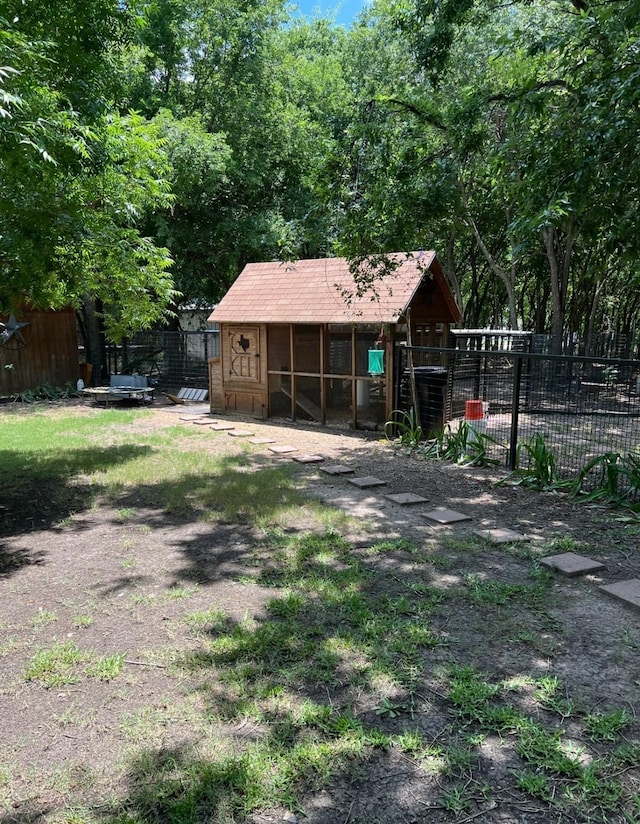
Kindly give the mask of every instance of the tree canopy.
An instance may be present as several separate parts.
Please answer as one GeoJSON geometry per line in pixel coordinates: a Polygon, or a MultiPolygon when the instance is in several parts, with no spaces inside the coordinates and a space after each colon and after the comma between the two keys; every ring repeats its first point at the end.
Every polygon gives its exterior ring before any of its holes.
{"type": "Polygon", "coordinates": [[[220,297],[247,261],[344,254],[354,259],[393,250],[435,248],[469,325],[505,325],[551,333],[557,350],[567,330],[579,334],[587,347],[597,329],[633,334],[640,310],[635,222],[639,196],[640,1],[521,0],[501,6],[485,0],[377,0],[346,30],[323,18],[293,20],[282,0],[157,0],[135,3],[69,0],[10,2],[0,26],[0,302],[5,309],[18,297],[53,306],[96,299],[112,338],[160,321],[181,301],[210,303],[220,297]]]}

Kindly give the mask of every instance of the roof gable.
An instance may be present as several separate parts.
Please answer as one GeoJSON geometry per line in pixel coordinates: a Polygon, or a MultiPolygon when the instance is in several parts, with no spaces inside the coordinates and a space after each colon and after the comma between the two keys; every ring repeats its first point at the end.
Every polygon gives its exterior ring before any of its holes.
{"type": "Polygon", "coordinates": [[[246,266],[208,319],[213,322],[240,323],[393,323],[402,318],[424,277],[434,278],[440,291],[444,288],[454,310],[451,320],[457,320],[459,314],[433,251],[408,253],[395,253],[382,256],[390,265],[372,263],[355,277],[349,270],[349,261],[342,258],[330,258],[289,262],[252,263],[246,266]]]}

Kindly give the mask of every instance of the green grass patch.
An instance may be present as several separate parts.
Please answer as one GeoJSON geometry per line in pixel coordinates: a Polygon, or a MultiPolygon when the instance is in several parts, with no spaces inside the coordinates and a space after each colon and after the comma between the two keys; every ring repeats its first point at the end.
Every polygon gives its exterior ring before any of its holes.
{"type": "Polygon", "coordinates": [[[25,672],[25,680],[33,681],[48,689],[77,683],[84,678],[98,678],[102,680],[113,680],[121,673],[123,666],[123,656],[119,655],[100,657],[96,656],[91,652],[82,650],[72,642],[56,643],[48,648],[41,648],[34,654],[25,672]]]}

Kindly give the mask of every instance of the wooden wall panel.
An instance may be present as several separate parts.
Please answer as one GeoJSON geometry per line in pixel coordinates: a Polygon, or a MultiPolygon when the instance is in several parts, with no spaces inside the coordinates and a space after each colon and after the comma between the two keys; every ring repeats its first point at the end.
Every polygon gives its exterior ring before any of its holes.
{"type": "Polygon", "coordinates": [[[224,411],[224,394],[222,368],[222,362],[220,357],[209,359],[208,363],[209,369],[209,388],[210,406],[211,412],[219,412],[224,411]]]}
{"type": "MultiPolygon", "coordinates": [[[[62,387],[69,382],[75,385],[80,373],[75,311],[71,309],[56,312],[38,311],[21,311],[17,317],[20,322],[27,322],[31,325],[21,330],[26,345],[17,347],[16,335],[4,345],[0,345],[0,395],[9,395],[35,388],[43,384],[47,384],[53,387],[62,387]]],[[[7,323],[8,317],[0,317],[1,322],[7,323]]]]}

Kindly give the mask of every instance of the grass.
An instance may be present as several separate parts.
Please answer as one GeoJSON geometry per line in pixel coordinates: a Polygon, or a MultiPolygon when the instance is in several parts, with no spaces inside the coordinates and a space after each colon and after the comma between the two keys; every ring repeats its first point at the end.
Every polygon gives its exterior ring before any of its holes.
{"type": "Polygon", "coordinates": [[[83,651],[74,642],[58,642],[49,647],[37,649],[24,673],[25,680],[35,682],[47,689],[75,684],[84,678],[96,678],[106,681],[114,680],[122,671],[124,659],[123,655],[97,656],[89,651],[83,651]]]}
{"type": "MultiPolygon", "coordinates": [[[[203,449],[211,435],[182,428],[128,435],[127,424],[149,413],[111,410],[86,419],[55,415],[55,426],[37,413],[11,421],[10,436],[0,427],[0,452],[11,453],[26,474],[18,481],[24,494],[42,478],[48,479],[54,507],[108,506],[116,530],[141,538],[164,524],[156,512],[191,522],[235,524],[247,546],[246,560],[229,577],[226,604],[208,598],[207,584],[181,573],[156,593],[134,592],[107,606],[121,618],[123,638],[136,626],[164,627],[153,640],[145,634],[146,651],[101,654],[65,637],[64,614],[42,609],[30,621],[41,646],[34,651],[6,632],[3,657],[22,655],[25,697],[37,686],[78,696],[49,722],[72,742],[103,734],[120,747],[119,760],[109,762],[108,777],[67,771],[50,794],[62,800],[48,820],[111,824],[154,822],[240,824],[261,811],[282,808],[301,814],[305,795],[357,790],[360,777],[399,767],[420,777],[430,804],[460,820],[477,819],[507,798],[554,820],[639,820],[640,806],[630,775],[640,759],[640,744],[628,737],[636,721],[625,707],[590,708],[554,671],[550,663],[542,676],[538,654],[517,659],[531,664],[504,677],[486,674],[474,661],[474,653],[500,657],[517,640],[548,651],[561,642],[559,628],[549,620],[552,578],[529,557],[509,558],[511,571],[521,564],[522,577],[504,580],[473,572],[458,574],[459,584],[446,589],[434,585],[456,552],[466,559],[486,550],[476,540],[451,540],[428,550],[405,538],[377,539],[366,546],[350,542],[346,515],[305,498],[289,464],[267,465],[237,442],[228,448],[241,451],[215,456],[203,449]],[[474,615],[483,631],[475,649],[461,649],[459,642],[474,615]],[[244,614],[236,603],[242,584],[251,588],[258,606],[244,614]],[[84,706],[92,686],[102,697],[99,707],[84,706]],[[498,780],[486,766],[493,759],[503,772],[498,780]],[[549,640],[536,641],[542,625],[549,640]],[[153,675],[161,685],[149,693],[153,675]]],[[[65,604],[73,630],[89,629],[94,624],[84,592],[65,604]]],[[[119,553],[134,546],[121,542],[112,562],[119,575],[137,562],[119,553]]],[[[0,769],[0,800],[4,784],[14,780],[0,769]]],[[[60,511],[51,512],[51,525],[61,524],[60,511]]]]}

